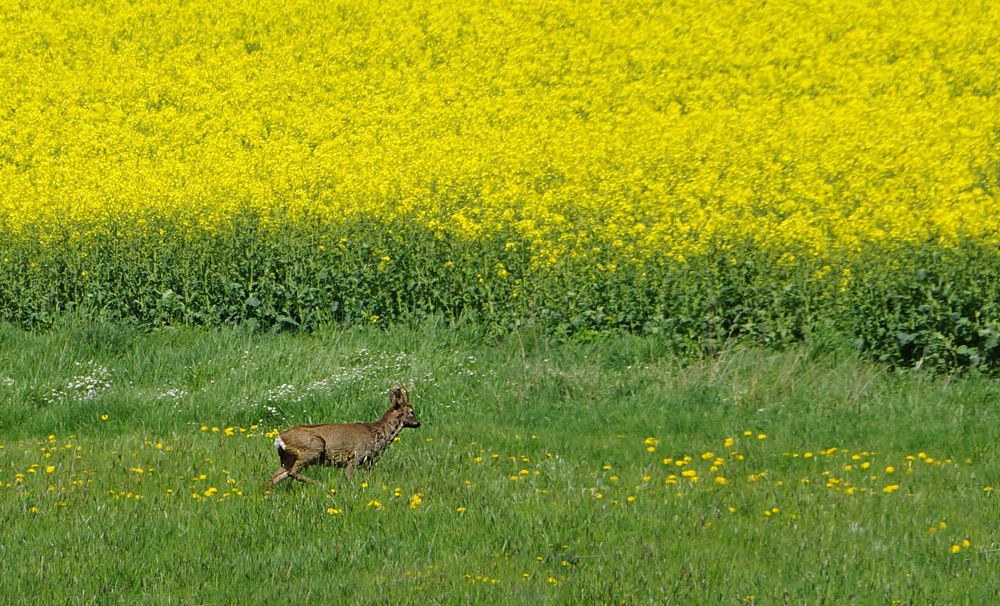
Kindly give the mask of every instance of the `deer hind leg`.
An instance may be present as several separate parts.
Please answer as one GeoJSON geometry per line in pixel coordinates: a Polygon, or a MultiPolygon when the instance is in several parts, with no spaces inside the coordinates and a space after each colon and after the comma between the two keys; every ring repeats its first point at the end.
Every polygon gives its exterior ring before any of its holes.
{"type": "Polygon", "coordinates": [[[288,478],[288,471],[284,467],[280,467],[278,471],[273,474],[266,484],[265,491],[269,491],[275,487],[279,483],[284,480],[288,478]]]}
{"type": "Polygon", "coordinates": [[[321,486],[322,484],[312,479],[302,475],[300,472],[314,462],[313,460],[307,461],[301,460],[297,460],[287,472],[287,477],[290,477],[304,483],[309,483],[321,486]]]}
{"type": "Polygon", "coordinates": [[[300,474],[300,472],[316,461],[312,459],[298,459],[286,452],[281,453],[282,467],[275,472],[267,483],[266,490],[270,490],[280,482],[290,477],[304,483],[320,484],[300,474]]]}
{"type": "Polygon", "coordinates": [[[291,457],[282,456],[282,465],[271,477],[267,482],[265,490],[269,491],[274,488],[277,484],[290,477],[293,469],[297,469],[298,461],[291,457]]]}
{"type": "Polygon", "coordinates": [[[278,452],[281,462],[281,466],[271,477],[266,484],[265,491],[270,491],[279,483],[286,479],[290,476],[290,472],[298,461],[297,457],[282,448],[278,448],[278,452]]]}

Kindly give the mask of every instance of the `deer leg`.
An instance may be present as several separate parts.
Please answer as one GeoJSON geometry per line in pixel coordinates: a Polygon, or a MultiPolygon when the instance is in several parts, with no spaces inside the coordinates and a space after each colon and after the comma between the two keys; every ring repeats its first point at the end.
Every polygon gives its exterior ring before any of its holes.
{"type": "Polygon", "coordinates": [[[310,478],[301,475],[300,471],[309,465],[299,459],[287,472],[287,476],[304,483],[310,483],[316,485],[322,486],[322,484],[310,478]]]}
{"type": "Polygon", "coordinates": [[[284,480],[288,478],[288,471],[282,467],[275,473],[271,477],[266,484],[265,491],[269,491],[275,487],[279,483],[284,480]]]}

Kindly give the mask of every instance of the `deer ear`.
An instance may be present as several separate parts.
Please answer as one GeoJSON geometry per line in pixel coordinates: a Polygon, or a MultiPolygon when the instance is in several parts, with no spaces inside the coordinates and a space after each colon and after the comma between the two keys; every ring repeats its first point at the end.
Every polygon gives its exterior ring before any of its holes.
{"type": "Polygon", "coordinates": [[[401,406],[402,400],[399,390],[394,387],[390,389],[389,396],[390,402],[393,408],[397,408],[401,406]]]}

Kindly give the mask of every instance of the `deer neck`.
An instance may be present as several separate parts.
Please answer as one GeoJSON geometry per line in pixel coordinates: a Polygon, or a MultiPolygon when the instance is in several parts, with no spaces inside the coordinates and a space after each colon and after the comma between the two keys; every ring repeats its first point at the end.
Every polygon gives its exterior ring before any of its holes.
{"type": "Polygon", "coordinates": [[[383,451],[396,438],[403,428],[403,418],[401,414],[396,414],[394,409],[389,408],[378,421],[374,423],[373,427],[376,438],[376,450],[383,451]]]}

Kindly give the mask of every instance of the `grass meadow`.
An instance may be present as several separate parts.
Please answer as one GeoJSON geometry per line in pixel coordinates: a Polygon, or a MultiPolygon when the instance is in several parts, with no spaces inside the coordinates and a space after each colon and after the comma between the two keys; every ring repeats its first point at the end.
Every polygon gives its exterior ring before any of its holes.
{"type": "Polygon", "coordinates": [[[306,335],[258,334],[248,328],[132,330],[117,324],[67,322],[43,333],[0,328],[0,592],[11,603],[94,604],[350,603],[672,604],[821,603],[875,604],[986,603],[1000,591],[1000,509],[993,490],[1000,482],[998,382],[978,375],[955,377],[885,371],[848,348],[802,346],[779,353],[746,347],[681,364],[658,337],[613,336],[556,344],[528,331],[493,343],[478,325],[417,324],[388,331],[376,328],[329,329],[306,335]],[[265,494],[264,481],[277,466],[273,432],[303,423],[375,420],[387,405],[386,389],[398,378],[412,382],[419,429],[406,429],[374,469],[346,482],[342,470],[314,467],[305,472],[324,487],[288,482],[265,494]]]}

